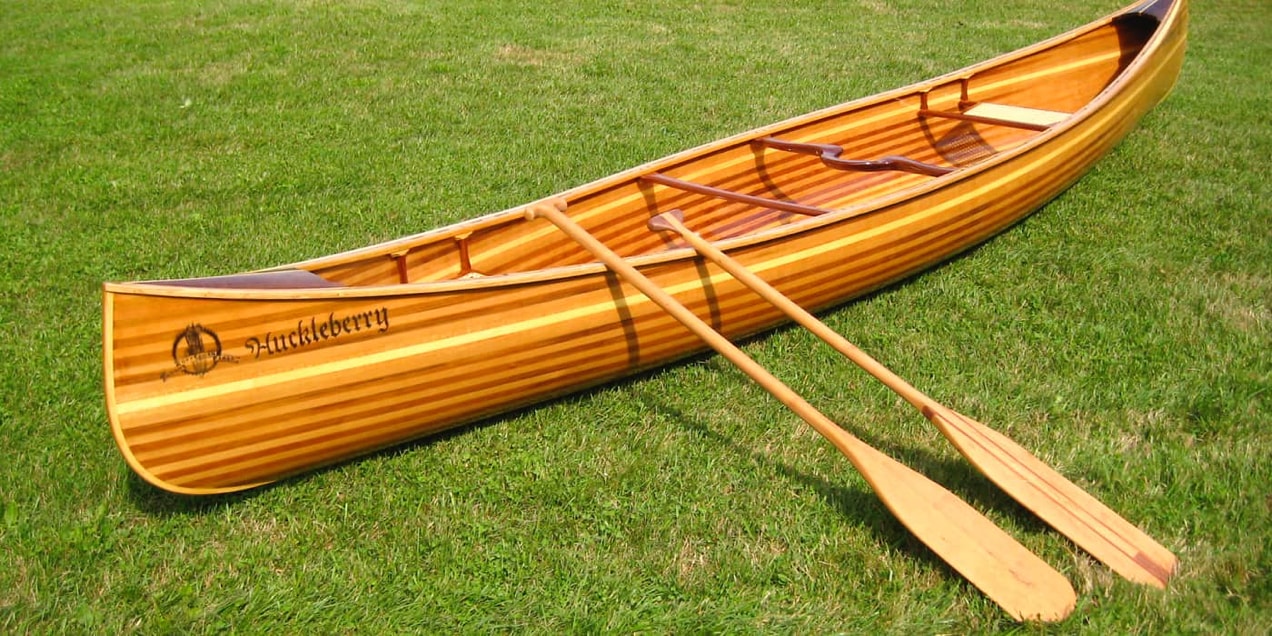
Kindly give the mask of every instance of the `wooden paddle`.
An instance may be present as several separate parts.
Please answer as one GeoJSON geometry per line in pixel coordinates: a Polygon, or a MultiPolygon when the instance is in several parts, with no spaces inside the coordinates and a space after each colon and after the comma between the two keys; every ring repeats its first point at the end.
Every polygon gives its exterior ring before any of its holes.
{"type": "Polygon", "coordinates": [[[961,499],[925,477],[885,455],[840,428],[657,285],[634,268],[564,214],[565,201],[555,200],[534,205],[526,210],[527,219],[546,218],[604,263],[611,271],[636,288],[785,404],[846,455],[893,514],[922,542],[1017,620],[1056,621],[1073,611],[1076,595],[1068,580],[961,499]]]}
{"type": "Polygon", "coordinates": [[[1129,580],[1163,588],[1176,569],[1177,559],[1170,551],[1007,437],[936,402],[916,389],[750,271],[684,225],[682,214],[678,210],[654,217],[649,224],[652,230],[676,232],[696,250],[825,341],[920,410],[955,446],[973,465],[1015,499],[1087,552],[1129,580]]]}

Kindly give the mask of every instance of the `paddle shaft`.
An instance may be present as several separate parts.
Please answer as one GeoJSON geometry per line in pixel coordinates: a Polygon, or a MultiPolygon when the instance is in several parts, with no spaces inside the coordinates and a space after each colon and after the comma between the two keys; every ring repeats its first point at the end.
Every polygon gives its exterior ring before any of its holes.
{"type": "Polygon", "coordinates": [[[651,230],[676,232],[696,250],[800,324],[822,339],[924,413],[967,459],[1006,492],[1088,552],[1130,580],[1163,588],[1176,568],[1177,559],[1168,550],[1004,435],[937,403],[891,371],[755,274],[684,225],[677,210],[655,217],[650,223],[651,230]]]}
{"type": "Polygon", "coordinates": [[[1023,620],[1060,620],[1072,610],[1076,595],[1066,579],[974,509],[937,484],[883,454],[842,429],[651,280],[646,277],[563,213],[564,202],[538,204],[526,210],[527,219],[546,218],[606,265],[614,273],[633,286],[785,404],[846,455],[883,502],[914,535],[1013,617],[1023,620]]]}

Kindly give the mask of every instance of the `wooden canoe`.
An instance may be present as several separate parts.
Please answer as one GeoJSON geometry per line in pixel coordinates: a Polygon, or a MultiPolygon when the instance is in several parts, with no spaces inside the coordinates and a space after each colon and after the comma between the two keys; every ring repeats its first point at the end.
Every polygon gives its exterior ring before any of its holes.
{"type": "MultiPolygon", "coordinates": [[[[113,434],[128,464],[151,484],[179,493],[207,494],[241,490],[655,367],[703,351],[697,338],[545,220],[531,220],[517,208],[370,247],[258,272],[209,278],[104,284],[104,391],[113,434]]],[[[1187,0],[1148,0],[1049,40],[919,84],[843,104],[686,151],[550,197],[566,201],[568,215],[725,335],[735,338],[773,328],[784,316],[678,240],[646,228],[653,215],[679,208],[687,225],[810,310],[835,305],[923,270],[1000,232],[1065,189],[1120,140],[1173,86],[1184,58],[1187,0]]]]}

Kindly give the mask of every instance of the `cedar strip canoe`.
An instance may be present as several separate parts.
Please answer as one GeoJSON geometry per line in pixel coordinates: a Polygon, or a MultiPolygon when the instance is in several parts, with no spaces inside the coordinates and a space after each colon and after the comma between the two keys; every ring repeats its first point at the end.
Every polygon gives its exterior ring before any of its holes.
{"type": "MultiPolygon", "coordinates": [[[[241,490],[672,362],[705,350],[698,339],[636,290],[617,278],[549,222],[527,220],[523,206],[382,244],[281,267],[231,276],[104,284],[104,384],[113,436],[130,467],[155,486],[178,493],[209,494],[241,490]]],[[[677,208],[687,224],[805,308],[818,309],[839,304],[928,268],[1002,231],[1071,185],[1128,133],[1145,113],[1169,93],[1181,69],[1186,42],[1187,0],[1149,0],[1052,39],[919,84],[822,110],[686,151],[544,199],[565,199],[568,215],[726,336],[736,338],[775,327],[785,317],[681,242],[646,228],[652,216],[677,208]]]]}

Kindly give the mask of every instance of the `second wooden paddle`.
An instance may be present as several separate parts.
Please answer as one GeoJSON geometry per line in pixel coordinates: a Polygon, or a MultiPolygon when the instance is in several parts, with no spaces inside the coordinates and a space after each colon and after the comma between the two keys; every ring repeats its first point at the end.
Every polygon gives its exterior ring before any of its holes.
{"type": "Polygon", "coordinates": [[[1177,558],[1156,541],[1007,437],[932,400],[851,343],[759,277],[684,225],[679,210],[656,216],[649,224],[652,230],[676,232],[696,250],[825,341],[920,410],[955,446],[973,465],[1011,496],[1084,550],[1129,580],[1163,589],[1176,568],[1177,558]]]}

